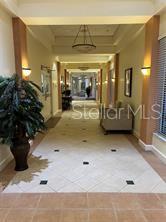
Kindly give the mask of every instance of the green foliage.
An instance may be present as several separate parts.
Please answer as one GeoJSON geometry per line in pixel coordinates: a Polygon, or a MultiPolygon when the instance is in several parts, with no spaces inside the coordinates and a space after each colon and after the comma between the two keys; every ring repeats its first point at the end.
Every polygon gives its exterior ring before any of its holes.
{"type": "Polygon", "coordinates": [[[32,139],[35,137],[36,133],[45,130],[44,118],[41,113],[43,106],[41,102],[39,101],[37,92],[34,88],[40,89],[36,84],[30,81],[23,80],[20,76],[16,74],[9,78],[0,77],[0,142],[12,145],[12,141],[18,137],[20,131],[22,135],[32,139]]]}

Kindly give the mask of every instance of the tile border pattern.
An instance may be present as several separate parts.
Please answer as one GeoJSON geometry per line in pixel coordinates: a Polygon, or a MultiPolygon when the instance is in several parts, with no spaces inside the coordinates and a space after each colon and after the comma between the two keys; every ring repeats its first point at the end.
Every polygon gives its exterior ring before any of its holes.
{"type": "Polygon", "coordinates": [[[166,194],[133,194],[125,193],[127,194],[104,193],[72,193],[68,194],[64,193],[56,193],[54,194],[0,194],[0,213],[2,222],[7,222],[12,220],[14,222],[22,221],[41,222],[45,221],[64,222],[109,222],[107,221],[120,222],[128,221],[135,222],[166,222],[166,194]]]}

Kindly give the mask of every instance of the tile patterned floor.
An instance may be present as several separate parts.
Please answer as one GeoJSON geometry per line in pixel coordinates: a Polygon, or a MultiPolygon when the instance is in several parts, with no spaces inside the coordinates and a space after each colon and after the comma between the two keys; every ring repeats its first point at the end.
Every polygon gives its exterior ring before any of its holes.
{"type": "MultiPolygon", "coordinates": [[[[16,173],[12,180],[3,192],[8,193],[52,193],[56,192],[63,193],[77,192],[82,193],[87,192],[91,193],[102,192],[142,193],[166,193],[166,183],[157,172],[150,165],[141,154],[129,140],[126,135],[116,134],[104,135],[94,112],[97,107],[96,103],[89,101],[82,101],[81,103],[75,102],[75,106],[77,103],[77,111],[68,111],[63,113],[62,118],[56,126],[55,128],[49,130],[49,132],[34,151],[29,160],[29,164],[30,168],[26,171],[16,173]],[[47,185],[40,185],[40,180],[48,180],[47,185]],[[132,180],[135,185],[127,185],[126,180],[132,180]],[[91,109],[91,119],[89,119],[89,113],[91,109]],[[112,148],[116,150],[116,152],[111,152],[112,148]],[[90,163],[85,165],[83,163],[84,161],[90,163]],[[86,102],[86,111],[84,108],[86,102]]],[[[122,213],[120,217],[126,217],[122,213]]],[[[93,212],[91,212],[92,217],[93,219],[93,212]]],[[[111,213],[109,216],[112,217],[111,213]]]]}
{"type": "Polygon", "coordinates": [[[128,194],[106,193],[56,193],[52,194],[0,194],[0,222],[166,222],[166,194],[128,194]]]}

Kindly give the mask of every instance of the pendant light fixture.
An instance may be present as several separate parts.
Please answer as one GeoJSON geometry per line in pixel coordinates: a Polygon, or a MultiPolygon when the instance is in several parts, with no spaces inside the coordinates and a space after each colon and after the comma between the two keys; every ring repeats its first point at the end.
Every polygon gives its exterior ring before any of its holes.
{"type": "Polygon", "coordinates": [[[77,50],[78,51],[82,53],[88,53],[88,52],[93,50],[96,49],[96,46],[93,44],[92,37],[91,37],[89,29],[87,25],[81,25],[73,43],[72,48],[77,50]]]}

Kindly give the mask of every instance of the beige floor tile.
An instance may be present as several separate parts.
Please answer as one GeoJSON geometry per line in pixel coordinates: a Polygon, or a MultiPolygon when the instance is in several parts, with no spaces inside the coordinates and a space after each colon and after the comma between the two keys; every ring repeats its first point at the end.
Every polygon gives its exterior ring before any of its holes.
{"type": "Polygon", "coordinates": [[[166,220],[166,211],[164,210],[144,210],[143,212],[146,219],[146,222],[165,222],[166,220]]]}
{"type": "Polygon", "coordinates": [[[0,209],[0,222],[4,222],[6,218],[9,211],[9,209],[0,209]]]}
{"type": "Polygon", "coordinates": [[[88,205],[87,200],[87,194],[85,193],[70,193],[66,194],[62,194],[63,201],[62,206],[62,208],[78,208],[83,209],[87,208],[88,205]]]}
{"type": "Polygon", "coordinates": [[[48,209],[61,209],[62,207],[63,196],[62,194],[58,194],[54,193],[53,195],[48,193],[49,194],[41,194],[41,197],[39,202],[37,206],[37,208],[48,209]]]}
{"type": "Polygon", "coordinates": [[[143,214],[141,211],[125,210],[126,211],[122,210],[120,211],[116,211],[117,218],[117,222],[146,222],[143,214]]]}
{"type": "Polygon", "coordinates": [[[5,222],[28,222],[32,221],[34,214],[34,210],[26,209],[11,209],[8,214],[5,220],[5,222]]]}
{"type": "Polygon", "coordinates": [[[89,210],[89,221],[92,222],[116,222],[116,218],[113,210],[107,209],[108,210],[104,209],[96,209],[92,210],[89,210]]]}
{"type": "Polygon", "coordinates": [[[60,222],[61,211],[59,210],[37,210],[35,213],[34,218],[33,216],[33,221],[31,222],[60,222]]]}
{"type": "Polygon", "coordinates": [[[62,210],[62,213],[60,222],[89,222],[88,219],[88,211],[86,210],[62,210]]]}
{"type": "Polygon", "coordinates": [[[138,196],[137,194],[138,203],[140,208],[143,209],[164,209],[164,203],[154,194],[139,194],[138,196]]]}
{"type": "Polygon", "coordinates": [[[88,193],[88,207],[91,208],[111,208],[111,209],[113,208],[112,201],[112,194],[108,193],[88,193]]]}
{"type": "Polygon", "coordinates": [[[15,202],[18,197],[18,195],[16,194],[0,194],[0,208],[10,208],[14,206],[15,202]]]}

